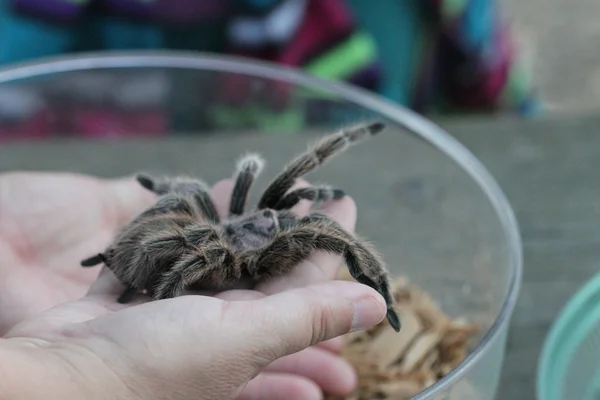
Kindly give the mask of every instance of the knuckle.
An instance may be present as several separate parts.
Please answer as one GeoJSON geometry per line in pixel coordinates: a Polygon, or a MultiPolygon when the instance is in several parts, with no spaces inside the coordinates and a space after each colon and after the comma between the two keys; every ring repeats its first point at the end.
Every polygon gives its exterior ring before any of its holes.
{"type": "Polygon", "coordinates": [[[310,346],[321,342],[331,337],[334,324],[335,314],[332,308],[325,304],[315,304],[310,307],[310,318],[311,324],[310,328],[311,332],[311,341],[310,346]]]}

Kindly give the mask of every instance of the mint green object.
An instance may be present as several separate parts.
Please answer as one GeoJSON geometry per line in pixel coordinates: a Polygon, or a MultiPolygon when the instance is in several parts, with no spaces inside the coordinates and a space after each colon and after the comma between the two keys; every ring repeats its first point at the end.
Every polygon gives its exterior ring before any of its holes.
{"type": "Polygon", "coordinates": [[[290,134],[295,133],[303,129],[305,125],[304,113],[301,108],[291,106],[283,110],[274,111],[256,104],[249,104],[241,107],[230,107],[219,105],[212,106],[210,114],[213,122],[222,128],[229,129],[237,129],[253,127],[267,134],[290,134]]]}
{"type": "Polygon", "coordinates": [[[596,400],[600,398],[600,273],[583,286],[568,302],[553,325],[543,347],[539,362],[537,382],[537,395],[539,400],[596,400]]]}
{"type": "Polygon", "coordinates": [[[350,78],[353,73],[373,62],[377,56],[377,51],[375,43],[369,34],[362,30],[360,30],[338,47],[332,49],[326,54],[314,60],[304,67],[305,71],[321,79],[345,79],[350,78]]]}

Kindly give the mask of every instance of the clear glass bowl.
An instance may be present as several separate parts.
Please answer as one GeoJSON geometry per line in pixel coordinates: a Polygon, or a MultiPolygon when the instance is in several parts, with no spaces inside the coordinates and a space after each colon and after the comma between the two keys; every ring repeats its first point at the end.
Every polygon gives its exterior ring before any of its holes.
{"type": "Polygon", "coordinates": [[[211,182],[229,175],[236,157],[245,150],[261,150],[270,166],[264,175],[271,177],[291,157],[304,149],[308,140],[347,123],[369,118],[381,118],[389,123],[388,132],[350,150],[307,178],[313,182],[325,181],[345,190],[358,202],[358,233],[376,243],[388,262],[392,275],[402,275],[432,294],[449,316],[472,319],[483,327],[479,341],[462,364],[445,377],[419,394],[415,399],[494,399],[500,377],[508,326],[518,296],[522,265],[521,241],[513,211],[493,178],[473,155],[440,128],[416,114],[368,92],[340,83],[317,79],[291,69],[243,59],[219,56],[166,52],[131,52],[72,56],[19,65],[0,71],[0,139],[48,136],[97,138],[109,132],[112,137],[142,137],[148,140],[86,141],[87,145],[75,145],[70,141],[34,154],[13,145],[4,148],[0,169],[64,169],[103,175],[129,174],[140,169],[199,174],[211,182]],[[66,158],[59,158],[55,152],[61,146],[74,146],[66,158]],[[99,149],[111,143],[111,157],[99,149]]]}

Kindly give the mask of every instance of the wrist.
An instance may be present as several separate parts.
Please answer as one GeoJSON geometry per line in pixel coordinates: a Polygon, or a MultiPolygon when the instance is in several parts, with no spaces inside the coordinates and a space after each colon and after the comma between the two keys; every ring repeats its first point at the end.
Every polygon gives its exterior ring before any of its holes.
{"type": "Polygon", "coordinates": [[[65,359],[45,348],[45,342],[26,338],[11,338],[9,339],[0,339],[0,398],[4,400],[39,399],[93,399],[85,390],[84,380],[65,359]]]}

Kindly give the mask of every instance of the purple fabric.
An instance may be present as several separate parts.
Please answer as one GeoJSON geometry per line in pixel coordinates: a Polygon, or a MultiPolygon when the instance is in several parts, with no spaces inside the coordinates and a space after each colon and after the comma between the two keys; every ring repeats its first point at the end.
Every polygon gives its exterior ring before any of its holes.
{"type": "MultiPolygon", "coordinates": [[[[100,6],[109,11],[129,17],[160,22],[172,22],[176,23],[195,22],[224,16],[231,11],[232,0],[155,0],[150,2],[138,0],[95,0],[100,6]]],[[[66,21],[73,21],[77,19],[89,4],[90,0],[81,3],[77,3],[66,0],[9,0],[14,10],[30,15],[66,21]]]]}
{"type": "Polygon", "coordinates": [[[104,6],[111,11],[131,17],[147,19],[165,22],[197,22],[201,20],[213,18],[222,16],[230,10],[231,0],[157,0],[150,2],[144,2],[137,0],[103,0],[104,6]]]}
{"type": "Polygon", "coordinates": [[[158,13],[162,19],[166,19],[170,21],[190,22],[223,16],[231,10],[231,0],[204,0],[200,1],[196,0],[157,0],[157,5],[158,13]]]}
{"type": "Polygon", "coordinates": [[[374,63],[363,69],[354,74],[348,81],[352,84],[365,88],[369,89],[374,90],[378,88],[381,82],[382,71],[380,66],[378,63],[374,63]]]}
{"type": "Polygon", "coordinates": [[[134,0],[105,0],[101,1],[103,8],[111,11],[120,14],[135,18],[149,19],[153,20],[156,19],[156,6],[155,2],[142,2],[134,0]]]}
{"type": "Polygon", "coordinates": [[[11,3],[14,10],[31,15],[37,15],[46,18],[51,18],[63,21],[74,21],[80,16],[84,8],[87,4],[76,3],[63,0],[11,0],[11,3]]]}

